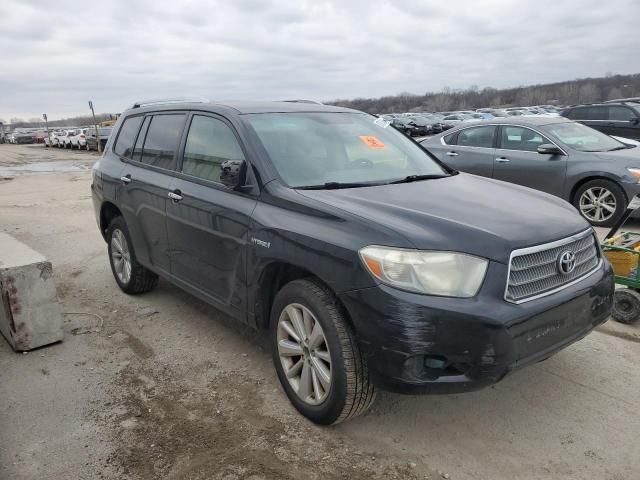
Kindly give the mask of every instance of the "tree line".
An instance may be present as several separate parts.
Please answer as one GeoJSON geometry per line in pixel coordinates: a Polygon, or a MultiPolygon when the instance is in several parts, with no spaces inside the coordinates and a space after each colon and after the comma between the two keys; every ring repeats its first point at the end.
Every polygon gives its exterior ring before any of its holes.
{"type": "Polygon", "coordinates": [[[480,88],[474,85],[466,89],[454,89],[446,87],[440,92],[428,92],[423,95],[407,93],[376,98],[341,99],[325,103],[352,108],[374,114],[412,112],[434,112],[473,109],[487,107],[504,108],[514,106],[527,106],[548,104],[563,106],[597,102],[627,97],[640,96],[640,74],[622,75],[607,73],[604,77],[579,79],[555,83],[524,86],[502,89],[488,87],[480,88]]]}

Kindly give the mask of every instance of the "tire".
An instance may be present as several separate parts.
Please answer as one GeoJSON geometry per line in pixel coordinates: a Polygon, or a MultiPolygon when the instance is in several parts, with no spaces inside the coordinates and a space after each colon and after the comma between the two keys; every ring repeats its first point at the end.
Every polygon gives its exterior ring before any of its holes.
{"type": "Polygon", "coordinates": [[[620,323],[631,324],[640,320],[640,293],[629,288],[624,288],[622,289],[617,289],[614,294],[613,308],[612,311],[612,318],[620,323]]]}
{"type": "Polygon", "coordinates": [[[158,276],[139,263],[136,258],[126,223],[122,217],[116,217],[111,222],[107,231],[107,239],[109,260],[112,272],[117,283],[121,290],[129,294],[138,294],[147,292],[153,289],[158,283],[158,276]],[[128,260],[129,266],[129,271],[128,275],[123,275],[119,267],[115,265],[118,254],[128,260]],[[117,248],[118,243],[125,247],[126,253],[123,253],[123,248],[117,248]],[[114,236],[118,241],[114,244],[114,236]]]}
{"type": "Polygon", "coordinates": [[[612,181],[604,179],[596,179],[585,183],[579,187],[574,196],[573,204],[585,219],[590,222],[593,226],[604,227],[608,227],[614,225],[623,215],[626,209],[627,201],[626,196],[622,188],[616,183],[612,181]],[[613,212],[609,211],[611,207],[615,208],[613,212]]]}
{"type": "Polygon", "coordinates": [[[330,290],[310,278],[290,282],[279,291],[274,300],[270,321],[273,361],[280,382],[291,403],[303,415],[313,422],[322,425],[336,424],[358,416],[368,410],[375,398],[375,388],[370,382],[366,360],[360,352],[358,344],[341,308],[330,290]],[[302,348],[289,333],[292,326],[295,334],[302,328],[307,328],[302,348]],[[291,308],[300,309],[305,320],[296,327],[289,312],[291,308]],[[319,324],[322,337],[320,347],[314,346],[313,335],[308,334],[310,330],[315,332],[314,324],[319,324]],[[303,376],[306,367],[309,395],[305,399],[297,392],[302,390],[303,376]],[[289,348],[286,355],[281,356],[283,341],[298,348],[302,355],[294,354],[289,348]],[[329,382],[322,383],[321,369],[317,366],[319,359],[329,373],[329,382]],[[298,378],[293,378],[292,371],[301,372],[298,378]],[[285,367],[293,379],[288,379],[285,367]],[[288,328],[282,327],[289,320],[288,328]],[[295,369],[301,361],[302,367],[295,369]]]}

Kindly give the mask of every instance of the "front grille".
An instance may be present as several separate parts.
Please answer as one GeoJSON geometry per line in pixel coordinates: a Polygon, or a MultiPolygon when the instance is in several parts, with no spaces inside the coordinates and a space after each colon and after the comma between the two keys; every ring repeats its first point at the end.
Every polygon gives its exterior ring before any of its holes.
{"type": "Polygon", "coordinates": [[[600,261],[597,245],[592,231],[588,230],[580,234],[552,243],[514,251],[511,256],[508,280],[505,296],[506,301],[518,303],[552,292],[581,278],[592,272],[598,265],[600,261]],[[564,253],[569,251],[575,255],[575,268],[569,273],[562,273],[559,266],[559,257],[564,253]]]}

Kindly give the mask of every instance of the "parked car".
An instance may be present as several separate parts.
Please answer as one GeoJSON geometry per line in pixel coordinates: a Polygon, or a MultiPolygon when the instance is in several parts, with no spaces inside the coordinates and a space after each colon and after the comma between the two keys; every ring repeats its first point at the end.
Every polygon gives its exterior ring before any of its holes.
{"type": "Polygon", "coordinates": [[[20,132],[22,133],[15,134],[14,137],[14,143],[19,144],[33,144],[34,142],[34,134],[31,132],[20,132]]]}
{"type": "Polygon", "coordinates": [[[62,130],[58,130],[51,133],[51,137],[50,144],[51,147],[56,147],[60,148],[61,146],[62,139],[65,134],[66,133],[62,130]]]}
{"type": "MultiPolygon", "coordinates": [[[[86,140],[87,150],[98,150],[97,145],[97,141],[95,128],[89,128],[86,133],[86,140]]],[[[100,137],[101,151],[104,151],[107,142],[112,132],[113,128],[111,127],[98,128],[98,132],[100,137]]]]}
{"type": "Polygon", "coordinates": [[[454,168],[474,174],[514,183],[555,195],[573,204],[590,223],[596,226],[611,226],[623,215],[629,201],[640,192],[640,149],[623,143],[586,126],[561,117],[523,116],[515,118],[503,118],[462,126],[424,141],[422,145],[444,162],[454,168]]]}
{"type": "Polygon", "coordinates": [[[413,123],[411,118],[407,117],[395,117],[391,119],[391,125],[403,133],[408,136],[412,136],[417,135],[417,130],[414,123],[413,123]]]}
{"type": "Polygon", "coordinates": [[[117,285],[129,295],[151,290],[161,277],[259,330],[270,330],[274,366],[283,388],[295,408],[314,422],[330,425],[356,416],[369,409],[378,388],[410,393],[466,392],[493,384],[513,370],[545,359],[587,334],[609,316],[614,288],[612,269],[600,253],[592,228],[571,206],[556,197],[495,180],[460,173],[441,163],[417,144],[373,116],[345,108],[284,102],[242,103],[139,103],[121,115],[105,153],[94,166],[91,190],[98,226],[107,244],[108,257],[117,285]],[[545,259],[543,280],[534,260],[545,259]]]}
{"type": "Polygon", "coordinates": [[[615,135],[633,139],[640,140],[640,103],[632,102],[621,102],[619,103],[612,103],[585,105],[568,108],[562,111],[562,116],[579,122],[609,135],[615,135]]]}
{"type": "Polygon", "coordinates": [[[72,135],[69,136],[69,140],[70,148],[85,149],[87,148],[86,136],[87,128],[75,129],[72,135]]]}
{"type": "Polygon", "coordinates": [[[460,123],[468,121],[472,121],[476,120],[472,115],[466,114],[452,114],[444,117],[442,120],[443,124],[454,126],[460,123]]]}

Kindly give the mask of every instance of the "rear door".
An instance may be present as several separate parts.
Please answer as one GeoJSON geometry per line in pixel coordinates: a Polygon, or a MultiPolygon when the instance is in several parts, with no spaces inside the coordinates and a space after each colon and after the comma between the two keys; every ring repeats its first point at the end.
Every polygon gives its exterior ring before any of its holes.
{"type": "Polygon", "coordinates": [[[166,210],[169,192],[177,161],[177,153],[187,115],[183,112],[170,112],[128,118],[124,123],[116,141],[114,151],[127,163],[122,173],[119,195],[121,208],[127,224],[138,260],[159,273],[170,274],[170,266],[166,219],[166,210]]]}
{"type": "Polygon", "coordinates": [[[240,311],[246,310],[246,269],[249,221],[257,200],[252,194],[235,191],[220,182],[222,167],[246,158],[239,136],[231,124],[224,117],[206,113],[198,113],[191,116],[178,175],[171,186],[175,199],[168,202],[167,211],[168,236],[171,253],[171,270],[173,279],[203,296],[224,306],[240,311]]]}
{"type": "Polygon", "coordinates": [[[491,177],[493,174],[495,151],[495,137],[497,130],[497,125],[484,125],[466,128],[445,136],[444,137],[445,144],[436,147],[439,153],[438,157],[445,163],[458,170],[465,172],[487,177],[491,177]]]}
{"type": "Polygon", "coordinates": [[[524,126],[508,125],[502,125],[500,129],[498,147],[495,152],[494,169],[493,178],[529,187],[562,197],[566,174],[567,162],[567,156],[558,154],[553,155],[537,153],[537,147],[543,144],[550,144],[554,143],[540,133],[524,126]]]}

